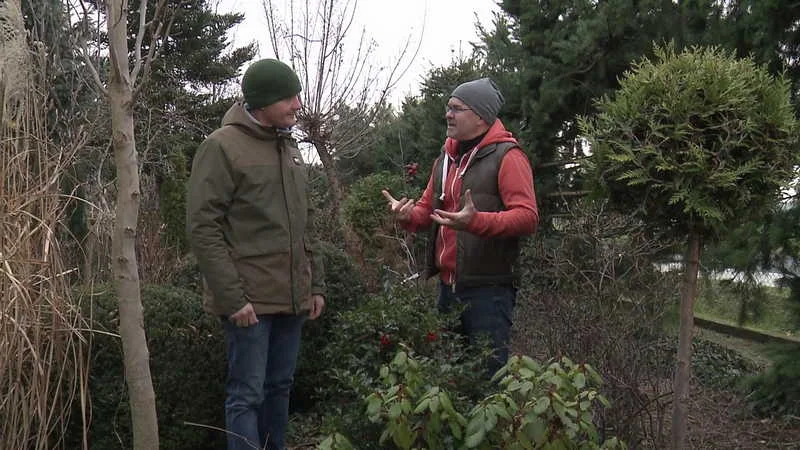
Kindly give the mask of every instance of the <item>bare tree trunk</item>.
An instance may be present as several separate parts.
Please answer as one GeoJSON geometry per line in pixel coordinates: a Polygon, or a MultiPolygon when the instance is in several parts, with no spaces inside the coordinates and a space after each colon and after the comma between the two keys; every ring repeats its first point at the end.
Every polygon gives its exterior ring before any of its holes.
{"type": "Polygon", "coordinates": [[[674,382],[671,450],[678,450],[685,449],[687,428],[689,388],[691,373],[691,347],[693,331],[693,313],[697,287],[697,278],[699,266],[700,248],[700,234],[696,231],[691,231],[689,235],[688,249],[684,266],[685,274],[683,290],[680,307],[680,322],[679,341],[677,357],[677,365],[674,382]]]}
{"type": "Polygon", "coordinates": [[[128,61],[127,32],[127,0],[110,0],[107,5],[110,60],[110,78],[108,87],[112,124],[112,143],[115,157],[117,180],[117,194],[116,217],[112,246],[112,266],[114,282],[119,299],[120,334],[123,347],[125,373],[130,402],[133,436],[133,449],[138,450],[157,450],[159,446],[155,398],[149,366],[149,352],[145,335],[135,242],[140,197],[138,164],[134,137],[133,90],[128,61]]]}

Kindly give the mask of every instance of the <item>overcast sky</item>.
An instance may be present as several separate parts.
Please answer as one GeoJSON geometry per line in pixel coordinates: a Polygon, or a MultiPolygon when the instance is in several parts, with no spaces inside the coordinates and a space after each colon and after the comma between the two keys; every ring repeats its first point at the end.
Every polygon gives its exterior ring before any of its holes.
{"type": "MultiPolygon", "coordinates": [[[[429,68],[447,65],[458,54],[468,55],[471,48],[468,42],[477,40],[475,18],[488,27],[492,21],[492,12],[500,10],[493,0],[360,0],[357,5],[355,30],[358,34],[363,27],[368,36],[377,43],[375,57],[387,62],[396,57],[403,45],[409,38],[414,42],[422,41],[420,52],[403,78],[394,90],[392,97],[394,103],[408,94],[417,94],[421,79],[429,68]]],[[[243,45],[254,40],[259,43],[259,57],[274,57],[266,33],[266,24],[261,0],[221,0],[220,12],[233,11],[245,13],[245,21],[234,30],[232,36],[236,45],[243,45]]]]}

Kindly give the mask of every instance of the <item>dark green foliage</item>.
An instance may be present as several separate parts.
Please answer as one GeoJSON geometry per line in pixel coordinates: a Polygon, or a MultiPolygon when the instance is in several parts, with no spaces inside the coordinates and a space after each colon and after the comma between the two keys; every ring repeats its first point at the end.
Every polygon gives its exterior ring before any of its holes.
{"type": "MultiPolygon", "coordinates": [[[[161,49],[162,55],[155,63],[137,104],[137,147],[142,155],[143,172],[155,176],[159,189],[159,212],[165,226],[163,235],[167,244],[186,250],[185,226],[185,185],[194,152],[206,135],[220,126],[223,114],[239,91],[236,81],[241,66],[255,55],[254,44],[239,48],[230,48],[227,32],[244,20],[243,14],[218,14],[208,0],[171,1],[166,6],[170,14],[174,14],[170,37],[161,49]]],[[[138,1],[133,1],[130,8],[138,8],[138,1]]],[[[131,27],[135,27],[138,21],[131,21],[131,27]]],[[[135,28],[131,28],[131,36],[135,36],[135,28]]]]}
{"type": "MultiPolygon", "coordinates": [[[[413,349],[403,348],[398,351],[390,363],[381,367],[382,387],[365,398],[370,422],[381,424],[385,428],[378,439],[383,448],[409,449],[428,448],[432,449],[493,448],[535,449],[626,449],[626,445],[615,438],[602,441],[594,421],[594,412],[610,405],[596,389],[603,383],[596,371],[588,364],[576,364],[564,357],[559,361],[538,362],[526,356],[511,356],[507,364],[493,376],[495,382],[481,400],[462,408],[453,404],[448,386],[439,379],[426,376],[431,372],[427,367],[438,362],[414,354],[413,349]]],[[[344,437],[338,432],[319,444],[321,449],[335,448],[341,450],[352,448],[350,443],[334,445],[344,437]]]]}
{"type": "Polygon", "coordinates": [[[160,186],[160,205],[161,219],[164,226],[162,233],[166,244],[177,247],[183,254],[188,248],[186,229],[186,188],[189,174],[187,168],[186,155],[182,152],[174,152],[167,155],[165,177],[160,186]]]}
{"type": "Polygon", "coordinates": [[[302,340],[291,401],[293,410],[306,411],[314,407],[320,397],[331,394],[328,385],[327,375],[328,365],[335,362],[322,360],[321,356],[331,344],[332,336],[339,334],[339,316],[356,308],[365,301],[366,292],[362,280],[362,275],[344,251],[325,241],[320,243],[326,275],[325,311],[319,319],[306,322],[303,332],[302,340]]]}
{"type": "Polygon", "coordinates": [[[800,367],[800,345],[775,346],[770,352],[772,363],[763,374],[750,378],[747,382],[747,388],[751,391],[747,398],[753,411],[760,416],[776,416],[787,415],[796,416],[800,415],[800,367]]]}
{"type": "Polygon", "coordinates": [[[758,372],[758,368],[756,364],[744,358],[738,352],[710,341],[698,339],[693,342],[692,353],[692,367],[694,374],[702,384],[719,389],[730,390],[738,387],[744,377],[751,376],[758,372]]]}
{"type": "Polygon", "coordinates": [[[451,392],[459,393],[454,401],[458,403],[483,394],[486,384],[483,354],[480,349],[467,349],[461,337],[449,330],[451,321],[435,312],[435,296],[420,286],[402,286],[392,283],[381,294],[365,297],[351,308],[339,309],[331,306],[322,322],[325,332],[316,335],[314,339],[304,338],[302,358],[313,358],[313,367],[321,372],[309,379],[309,372],[298,372],[298,385],[314,380],[314,409],[324,415],[324,420],[330,430],[358,430],[349,436],[359,441],[359,448],[377,448],[379,430],[368,422],[362,399],[379,386],[379,364],[388,362],[399,348],[407,345],[417,349],[418,354],[438,362],[428,366],[432,378],[447,384],[451,392]]]}
{"type": "Polygon", "coordinates": [[[498,79],[508,102],[504,110],[504,120],[509,123],[530,151],[537,177],[537,194],[546,197],[543,226],[548,227],[547,215],[563,212],[566,202],[559,197],[547,197],[555,191],[584,190],[580,165],[585,153],[576,117],[595,114],[594,100],[617,89],[619,79],[635,60],[652,55],[652,45],[676,41],[677,51],[695,45],[716,45],[736,52],[739,57],[753,56],[757,63],[767,65],[771,74],[779,74],[786,69],[794,87],[800,79],[797,54],[800,47],[800,35],[795,25],[800,17],[800,8],[791,0],[674,1],[666,0],[547,0],[505,0],[499,3],[504,13],[496,18],[492,29],[484,30],[480,51],[487,71],[498,79]],[[571,160],[579,164],[567,165],[571,160]]]}
{"type": "Polygon", "coordinates": [[[693,231],[710,238],[727,223],[761,217],[763,208],[770,206],[779,192],[793,177],[799,154],[794,149],[797,127],[788,93],[788,85],[782,78],[775,78],[749,60],[740,60],[725,52],[714,49],[696,49],[678,54],[670,47],[658,49],[655,62],[644,58],[624,80],[614,98],[605,97],[598,102],[599,113],[594,119],[582,121],[582,130],[589,138],[594,153],[592,175],[602,193],[609,196],[615,205],[647,219],[651,225],[681,236],[693,231]]]}
{"type": "Polygon", "coordinates": [[[386,205],[386,200],[381,193],[382,188],[388,190],[397,200],[403,197],[418,199],[422,191],[417,187],[410,185],[403,177],[385,172],[380,172],[360,179],[351,186],[348,194],[343,204],[343,213],[345,218],[351,225],[367,247],[373,247],[386,244],[386,238],[380,239],[379,233],[386,234],[386,229],[394,220],[386,205]]]}
{"type": "MultiPolygon", "coordinates": [[[[142,295],[152,376],[156,397],[161,448],[176,450],[222,449],[225,436],[222,432],[184,424],[188,422],[224,428],[223,412],[225,368],[224,342],[219,321],[202,311],[200,297],[194,292],[179,287],[143,286],[142,295]]],[[[118,320],[117,298],[109,287],[92,297],[92,327],[97,330],[92,339],[89,388],[91,393],[92,419],[90,431],[90,448],[98,450],[132,449],[129,408],[123,371],[122,348],[119,338],[106,333],[117,334],[118,320]]],[[[79,427],[73,427],[66,441],[75,444],[80,435],[79,427]]]]}

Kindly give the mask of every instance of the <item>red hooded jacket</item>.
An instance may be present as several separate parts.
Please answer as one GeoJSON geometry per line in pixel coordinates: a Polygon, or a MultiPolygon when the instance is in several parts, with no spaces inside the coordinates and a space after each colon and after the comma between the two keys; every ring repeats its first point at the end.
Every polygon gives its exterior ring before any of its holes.
{"type": "MultiPolygon", "coordinates": [[[[532,234],[536,229],[539,217],[533,183],[533,173],[527,157],[518,147],[508,151],[501,163],[498,175],[498,188],[506,210],[498,212],[477,212],[468,225],[465,231],[483,237],[508,237],[532,234]]],[[[461,177],[456,175],[469,169],[471,158],[478,149],[490,144],[504,142],[518,143],[498,118],[477,146],[463,155],[457,165],[459,153],[459,142],[450,138],[446,139],[445,144],[447,177],[441,193],[433,193],[434,177],[441,177],[442,173],[432,173],[425,190],[411,212],[409,220],[402,223],[403,227],[411,232],[429,227],[432,222],[432,200],[434,195],[445,195],[440,209],[456,213],[459,209],[461,193],[461,177]]],[[[456,265],[456,240],[457,230],[441,225],[436,240],[436,264],[440,271],[441,279],[449,285],[455,281],[456,265]]]]}

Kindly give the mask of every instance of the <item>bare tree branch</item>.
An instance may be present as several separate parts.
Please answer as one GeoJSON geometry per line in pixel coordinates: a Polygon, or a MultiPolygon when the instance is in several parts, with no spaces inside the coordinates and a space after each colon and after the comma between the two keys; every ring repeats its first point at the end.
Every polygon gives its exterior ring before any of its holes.
{"type": "MultiPolygon", "coordinates": [[[[174,11],[169,14],[166,27],[164,27],[164,18],[167,14],[167,10],[166,6],[167,0],[159,0],[156,6],[153,19],[150,23],[150,28],[152,28],[154,23],[156,27],[152,33],[147,56],[144,60],[144,67],[142,73],[142,78],[139,83],[134,89],[134,98],[136,98],[144,85],[145,85],[151,74],[151,69],[153,62],[157,60],[162,53],[164,44],[170,35],[175,16],[174,11]],[[157,45],[160,39],[162,45],[157,45]]],[[[134,75],[134,84],[136,79],[134,75]]]]}
{"type": "MultiPolygon", "coordinates": [[[[88,70],[91,75],[91,79],[95,88],[104,96],[108,95],[106,88],[101,79],[96,64],[91,58],[86,39],[79,39],[78,43],[80,48],[80,54],[86,64],[88,70]]],[[[79,0],[77,5],[70,3],[73,11],[68,14],[68,17],[77,17],[83,28],[88,28],[90,10],[86,5],[84,0],[79,0]],[[80,11],[76,10],[79,5],[80,11]]],[[[94,31],[94,35],[99,35],[99,30],[100,24],[98,20],[98,29],[94,31]]]]}
{"type": "Polygon", "coordinates": [[[139,21],[138,30],[134,47],[134,67],[131,74],[131,82],[135,84],[137,78],[142,66],[142,57],[141,50],[147,26],[146,20],[147,6],[148,0],[140,0],[139,17],[139,21]]]}

